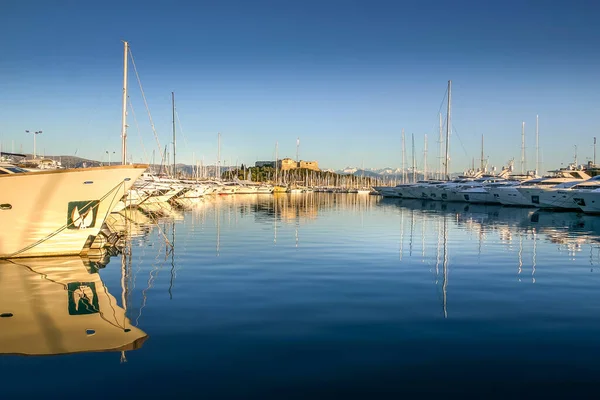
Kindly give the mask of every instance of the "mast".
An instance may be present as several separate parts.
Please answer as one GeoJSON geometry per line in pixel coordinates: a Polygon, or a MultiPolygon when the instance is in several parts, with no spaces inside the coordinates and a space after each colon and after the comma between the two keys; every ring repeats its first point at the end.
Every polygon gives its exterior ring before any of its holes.
{"type": "MultiPolygon", "coordinates": [[[[539,167],[539,117],[540,116],[536,115],[536,160],[535,175],[537,176],[538,173],[540,168],[539,167]]],[[[594,148],[594,164],[595,162],[595,146],[594,148]]],[[[595,143],[595,138],[594,140],[594,145],[595,143]]]]}
{"type": "Polygon", "coordinates": [[[276,140],[275,155],[275,185],[278,185],[278,143],[276,140]]]}
{"type": "Polygon", "coordinates": [[[449,142],[451,130],[451,79],[448,82],[448,95],[447,110],[446,131],[446,135],[445,158],[445,164],[444,173],[447,180],[449,176],[449,142]]]}
{"type": "Polygon", "coordinates": [[[413,183],[416,182],[416,167],[415,152],[414,137],[414,133],[410,135],[412,135],[412,163],[413,179],[413,183]]]}
{"type": "Polygon", "coordinates": [[[424,160],[423,175],[423,179],[426,180],[427,178],[427,134],[425,134],[424,137],[424,160]]]}
{"type": "Polygon", "coordinates": [[[175,107],[174,92],[172,92],[172,119],[173,141],[173,177],[175,178],[177,177],[176,168],[176,135],[175,114],[175,107]]]}
{"type": "Polygon", "coordinates": [[[218,136],[218,143],[217,166],[217,179],[220,179],[221,174],[220,173],[220,145],[221,135],[219,131],[218,136]]]}
{"type": "Polygon", "coordinates": [[[525,164],[525,130],[524,132],[525,126],[525,122],[522,122],[522,137],[521,156],[521,174],[524,174],[525,172],[526,167],[525,164]]]}
{"type": "Polygon", "coordinates": [[[122,128],[121,132],[122,144],[122,159],[121,161],[124,166],[126,164],[127,150],[126,144],[127,132],[127,81],[128,75],[127,71],[128,65],[128,55],[129,47],[127,41],[123,41],[124,45],[124,63],[123,86],[122,109],[122,128]]]}
{"type": "Polygon", "coordinates": [[[594,145],[593,162],[595,166],[596,164],[596,137],[594,137],[594,145]]]}
{"type": "Polygon", "coordinates": [[[406,173],[405,168],[405,136],[404,129],[402,129],[401,137],[402,139],[402,183],[404,184],[406,183],[405,174],[406,173]]]}
{"type": "Polygon", "coordinates": [[[438,156],[439,165],[438,168],[438,174],[439,174],[438,178],[442,179],[442,172],[443,168],[442,155],[443,151],[442,147],[443,141],[443,126],[442,115],[443,114],[439,113],[439,140],[438,145],[439,143],[438,156]]]}
{"type": "Polygon", "coordinates": [[[484,135],[482,135],[481,142],[481,152],[480,167],[482,172],[484,172],[484,135]]]}

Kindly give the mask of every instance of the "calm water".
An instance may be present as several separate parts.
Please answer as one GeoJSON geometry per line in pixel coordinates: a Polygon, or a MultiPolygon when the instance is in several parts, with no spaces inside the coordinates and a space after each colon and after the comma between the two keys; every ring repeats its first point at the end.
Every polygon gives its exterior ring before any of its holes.
{"type": "MultiPolygon", "coordinates": [[[[99,315],[117,328],[133,326],[127,335],[148,335],[136,348],[123,352],[84,352],[68,355],[34,356],[0,355],[1,397],[60,396],[90,398],[121,398],[184,395],[197,398],[315,398],[345,396],[376,398],[422,393],[468,393],[478,397],[525,397],[549,395],[592,397],[600,375],[600,245],[600,218],[569,212],[555,213],[506,207],[391,200],[371,196],[318,194],[302,195],[220,197],[202,202],[185,211],[169,211],[152,226],[150,218],[139,211],[114,221],[127,227],[131,237],[131,256],[115,256],[98,274],[92,265],[70,260],[56,260],[61,267],[29,261],[0,265],[1,313],[14,312],[14,317],[0,318],[0,335],[21,334],[15,327],[19,317],[48,301],[43,320],[32,321],[44,328],[20,341],[21,348],[31,352],[45,344],[49,352],[64,352],[80,340],[61,331],[59,318],[47,329],[54,314],[66,313],[66,281],[94,281],[101,313],[83,316],[71,309],[64,332],[82,333],[79,321],[99,315]],[[35,299],[37,305],[16,312],[5,309],[8,299],[35,299]],[[55,289],[60,302],[50,308],[50,287],[55,289]],[[120,316],[118,307],[125,306],[128,322],[120,316]]],[[[3,353],[16,353],[6,339],[0,346],[3,353]]]]}

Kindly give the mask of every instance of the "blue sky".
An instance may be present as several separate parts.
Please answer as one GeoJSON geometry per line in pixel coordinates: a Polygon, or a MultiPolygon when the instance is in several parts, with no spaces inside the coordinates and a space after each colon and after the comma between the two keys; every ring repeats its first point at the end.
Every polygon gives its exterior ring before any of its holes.
{"type": "MultiPolygon", "coordinates": [[[[171,141],[171,91],[175,91],[180,127],[177,146],[178,160],[191,164],[194,158],[213,164],[217,156],[217,132],[222,132],[221,152],[224,163],[249,163],[274,157],[276,141],[279,145],[279,157],[296,157],[296,138],[300,137],[300,159],[317,160],[323,168],[400,166],[401,160],[401,129],[405,129],[410,164],[411,134],[415,135],[417,165],[422,166],[425,133],[428,137],[429,170],[437,167],[438,113],[449,79],[453,80],[453,134],[450,145],[452,171],[462,170],[480,157],[481,134],[485,134],[485,156],[498,168],[514,157],[520,169],[521,121],[526,121],[527,167],[535,167],[535,114],[540,118],[540,152],[545,170],[573,161],[576,146],[579,162],[593,157],[593,137],[600,134],[600,54],[597,47],[600,37],[599,6],[592,1],[335,1],[204,1],[104,2],[8,0],[0,4],[0,139],[4,150],[32,152],[33,140],[24,130],[43,130],[37,141],[38,153],[72,155],[106,160],[105,151],[116,151],[113,160],[120,158],[122,40],[129,40],[162,148],[171,141]]],[[[129,152],[135,162],[148,161],[158,149],[130,63],[129,86],[133,112],[129,111],[129,152]]]]}

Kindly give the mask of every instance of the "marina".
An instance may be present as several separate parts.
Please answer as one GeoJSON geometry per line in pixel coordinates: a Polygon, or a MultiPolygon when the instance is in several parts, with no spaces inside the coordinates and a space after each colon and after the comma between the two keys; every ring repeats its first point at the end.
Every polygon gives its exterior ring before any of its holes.
{"type": "Polygon", "coordinates": [[[598,103],[597,6],[591,3],[476,3],[366,1],[232,2],[153,4],[131,2],[10,2],[0,14],[0,30],[4,35],[0,75],[0,399],[83,398],[330,399],[481,398],[486,399],[595,398],[600,370],[600,295],[600,164],[597,160],[598,103]]]}
{"type": "Polygon", "coordinates": [[[154,215],[132,207],[110,215],[106,223],[120,234],[120,251],[93,262],[64,257],[28,258],[2,261],[1,343],[3,374],[11,383],[6,395],[34,396],[83,362],[92,362],[104,372],[70,384],[78,392],[108,379],[116,392],[129,388],[132,382],[158,370],[166,377],[135,389],[141,395],[167,395],[175,384],[181,394],[198,390],[208,397],[260,397],[278,394],[300,398],[323,392],[368,394],[461,393],[476,386],[479,393],[504,394],[516,391],[525,395],[564,394],[560,385],[547,381],[547,375],[577,380],[580,385],[568,389],[570,394],[582,394],[596,382],[598,349],[594,339],[600,331],[595,315],[600,307],[595,291],[598,286],[597,266],[600,262],[600,218],[579,212],[554,212],[532,208],[329,193],[207,196],[187,209],[172,207],[154,215]],[[44,358],[37,363],[48,372],[37,378],[38,386],[19,386],[32,360],[15,354],[41,355],[99,351],[103,353],[44,358]],[[68,287],[73,284],[95,305],[89,286],[95,288],[99,313],[76,315],[68,287]],[[88,337],[86,329],[94,329],[96,334],[88,337]]]}

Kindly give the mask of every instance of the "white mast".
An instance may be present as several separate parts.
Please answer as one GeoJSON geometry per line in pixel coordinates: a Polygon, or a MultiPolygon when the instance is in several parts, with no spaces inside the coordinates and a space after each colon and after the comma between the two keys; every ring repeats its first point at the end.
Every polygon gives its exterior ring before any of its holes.
{"type": "Polygon", "coordinates": [[[220,179],[221,175],[220,170],[220,145],[221,135],[219,131],[218,136],[218,149],[217,160],[217,179],[220,179]]]}
{"type": "Polygon", "coordinates": [[[402,136],[402,183],[405,184],[406,182],[406,178],[405,159],[405,136],[404,129],[402,129],[401,138],[402,136]]]}
{"type": "Polygon", "coordinates": [[[424,137],[424,160],[423,175],[423,179],[426,180],[427,178],[427,134],[425,134],[424,137]]]}
{"type": "Polygon", "coordinates": [[[443,148],[442,150],[443,138],[443,126],[442,115],[443,114],[439,113],[439,146],[438,157],[439,161],[438,172],[438,178],[441,179],[442,177],[443,165],[442,158],[443,148]]]}
{"type": "Polygon", "coordinates": [[[447,110],[446,133],[445,159],[445,167],[444,172],[446,180],[449,178],[449,141],[451,130],[451,79],[448,82],[448,97],[447,110]]]}
{"type": "Polygon", "coordinates": [[[481,144],[481,154],[480,167],[482,172],[484,172],[485,167],[484,162],[484,135],[482,135],[481,144]]]}
{"type": "Polygon", "coordinates": [[[412,135],[412,164],[413,178],[413,182],[416,182],[416,169],[415,150],[414,137],[414,133],[410,135],[412,135]]]}
{"type": "Polygon", "coordinates": [[[275,185],[278,185],[278,143],[276,140],[275,155],[275,185]]]}
{"type": "Polygon", "coordinates": [[[525,160],[525,130],[524,132],[525,126],[525,122],[522,122],[522,137],[521,156],[521,174],[524,174],[526,169],[525,160]]]}
{"type": "Polygon", "coordinates": [[[539,166],[539,117],[540,116],[536,115],[536,160],[535,175],[537,176],[539,172],[540,167],[539,166]]]}
{"type": "Polygon", "coordinates": [[[128,53],[129,47],[127,41],[124,41],[124,65],[123,86],[122,109],[122,130],[121,134],[122,140],[122,164],[125,165],[126,164],[127,150],[126,142],[127,134],[127,94],[128,62],[128,53]]]}
{"type": "Polygon", "coordinates": [[[173,178],[177,179],[176,162],[176,135],[175,114],[175,107],[174,92],[172,92],[172,116],[173,116],[172,120],[173,142],[173,178]]]}

